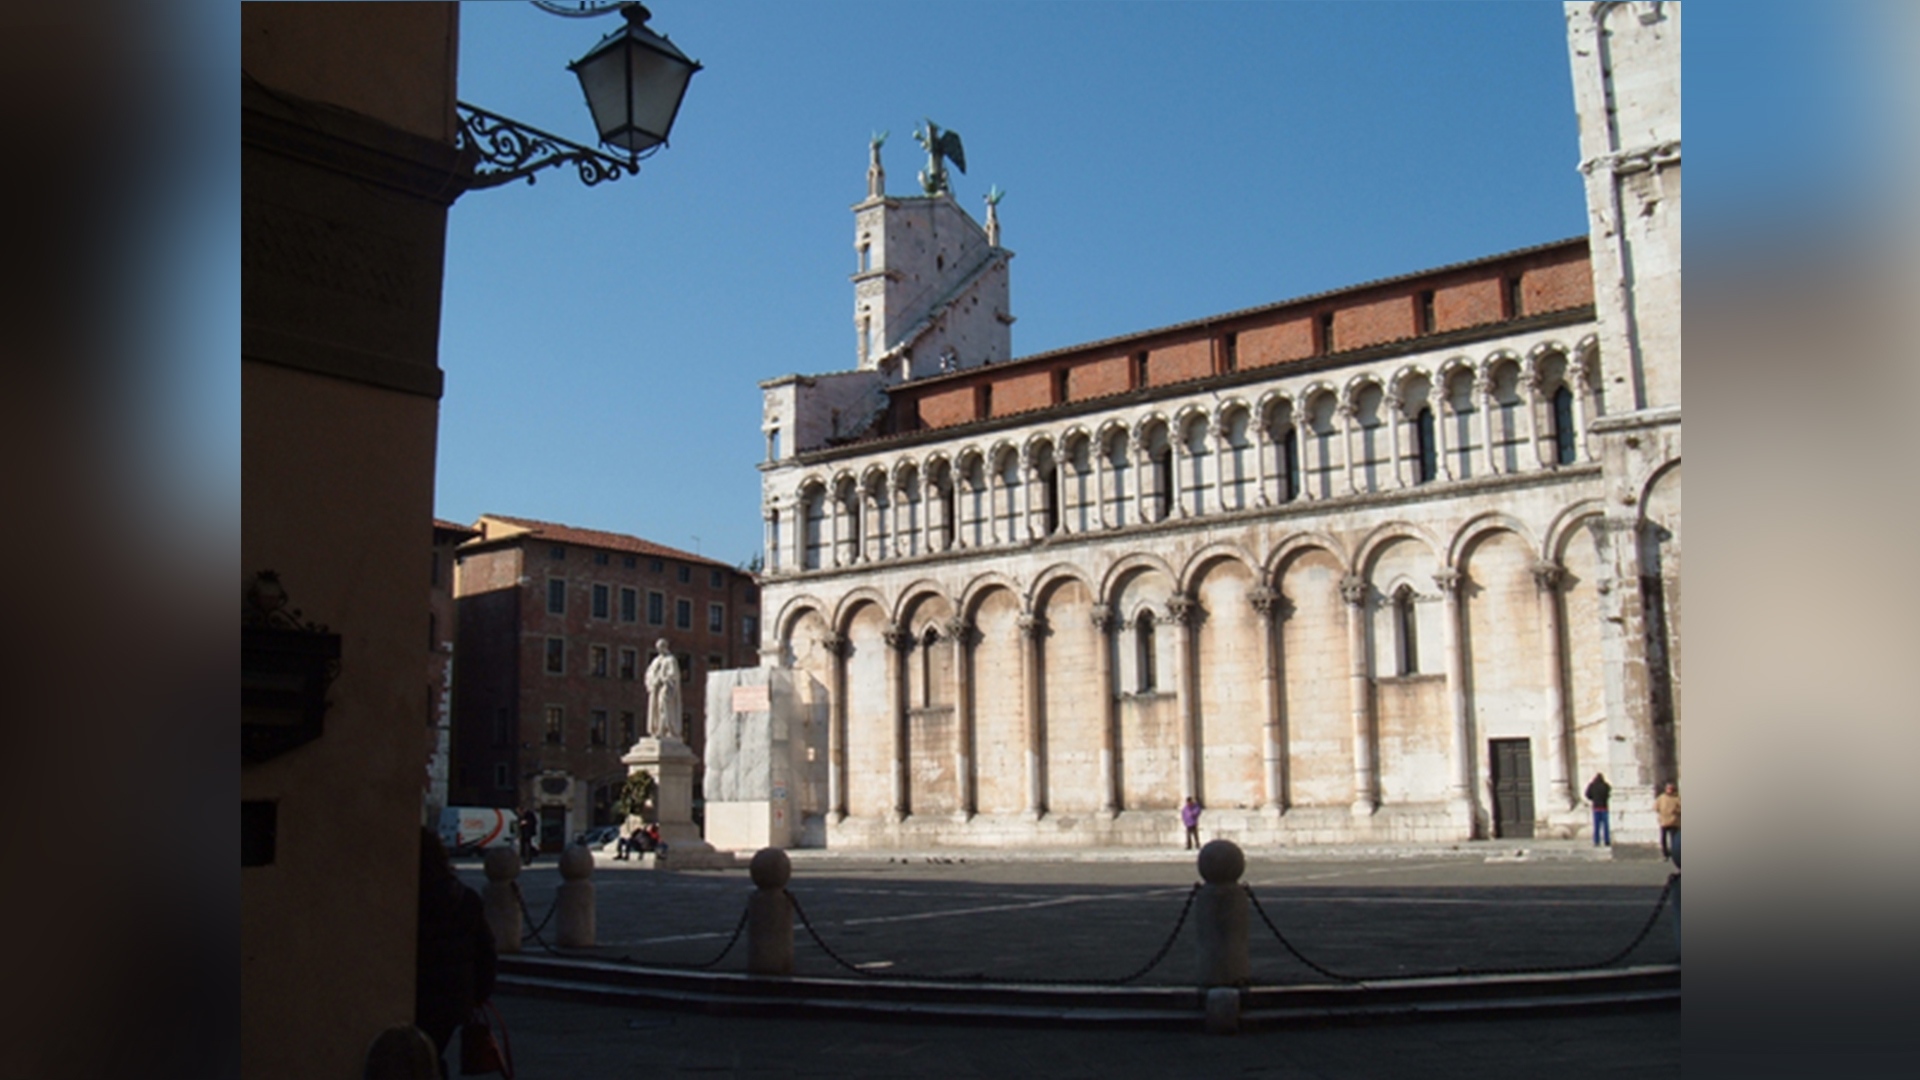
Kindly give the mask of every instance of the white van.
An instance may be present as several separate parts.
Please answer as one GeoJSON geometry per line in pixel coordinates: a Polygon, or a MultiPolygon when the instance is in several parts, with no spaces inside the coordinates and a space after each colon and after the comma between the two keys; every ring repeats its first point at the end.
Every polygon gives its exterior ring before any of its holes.
{"type": "Polygon", "coordinates": [[[447,807],[443,811],[439,825],[439,835],[449,854],[456,857],[472,855],[487,848],[501,846],[517,850],[518,832],[518,814],[512,808],[478,807],[447,807]]]}

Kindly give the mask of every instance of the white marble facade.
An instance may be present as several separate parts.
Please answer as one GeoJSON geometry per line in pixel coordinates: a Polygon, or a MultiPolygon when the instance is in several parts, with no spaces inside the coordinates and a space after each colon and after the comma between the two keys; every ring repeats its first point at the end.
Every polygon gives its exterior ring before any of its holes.
{"type": "MultiPolygon", "coordinates": [[[[1465,327],[1240,369],[1227,360],[1198,376],[1075,401],[1062,380],[1050,402],[1002,416],[985,402],[963,422],[900,423],[897,405],[918,392],[912,349],[862,350],[859,370],[766,382],[764,664],[791,674],[791,796],[796,840],[838,846],[1155,844],[1178,838],[1174,810],[1189,793],[1207,806],[1206,831],[1258,844],[1581,834],[1589,818],[1578,794],[1595,771],[1614,782],[1618,840],[1652,838],[1651,790],[1679,767],[1678,4],[1567,4],[1590,199],[1595,200],[1592,301],[1531,314],[1518,287],[1502,314],[1465,327]],[[1640,158],[1595,140],[1596,112],[1629,76],[1661,149],[1640,158]],[[1629,197],[1639,233],[1622,243],[1614,224],[1629,197]],[[1635,260],[1649,246],[1658,264],[1637,278],[1635,260]],[[1671,82],[1671,116],[1655,115],[1671,82]]],[[[993,376],[1016,390],[1022,372],[1128,352],[1126,339],[1007,362],[961,355],[935,380],[993,376]]],[[[1425,302],[1472,266],[1406,278],[1408,303],[1425,302]]],[[[874,197],[855,208],[861,243],[887,224],[874,197]]],[[[1391,302],[1377,284],[1352,291],[1354,311],[1391,302]]],[[[1247,328],[1294,312],[1280,304],[1269,313],[1234,313],[1247,328]]],[[[1144,351],[1180,336],[1169,328],[1137,336],[1144,351]]],[[[861,275],[886,275],[865,251],[861,275]]]]}

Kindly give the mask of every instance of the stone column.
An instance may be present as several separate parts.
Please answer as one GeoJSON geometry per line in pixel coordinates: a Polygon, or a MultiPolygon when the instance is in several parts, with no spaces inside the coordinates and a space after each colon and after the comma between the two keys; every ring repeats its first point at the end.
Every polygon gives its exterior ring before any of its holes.
{"type": "Polygon", "coordinates": [[[863,491],[860,496],[862,506],[860,551],[859,558],[862,562],[878,561],[885,558],[884,546],[881,539],[886,530],[885,521],[880,504],[882,491],[863,491]]]}
{"type": "Polygon", "coordinates": [[[1367,606],[1372,590],[1367,582],[1356,575],[1349,575],[1342,580],[1340,587],[1346,606],[1348,624],[1349,672],[1353,745],[1354,781],[1353,815],[1357,817],[1370,816],[1376,808],[1370,701],[1371,697],[1366,635],[1367,606]]]}
{"type": "Polygon", "coordinates": [[[968,549],[971,545],[967,536],[967,508],[974,490],[971,481],[962,476],[956,469],[952,474],[951,481],[955,492],[954,507],[955,513],[952,525],[953,549],[968,549]]]}
{"type": "Polygon", "coordinates": [[[1357,493],[1355,470],[1355,457],[1353,439],[1357,418],[1356,412],[1351,402],[1343,400],[1336,409],[1341,432],[1343,489],[1342,494],[1350,496],[1357,493]]]}
{"type": "Polygon", "coordinates": [[[1094,684],[1097,688],[1101,721],[1099,749],[1099,774],[1101,813],[1108,818],[1115,816],[1120,808],[1116,768],[1117,722],[1117,699],[1113,682],[1113,634],[1115,627],[1115,616],[1110,605],[1102,603],[1092,606],[1091,620],[1097,632],[1098,644],[1096,651],[1094,684]]]}
{"type": "Polygon", "coordinates": [[[1283,696],[1279,682],[1279,655],[1281,636],[1278,620],[1286,618],[1287,603],[1278,591],[1264,584],[1249,591],[1249,600],[1262,622],[1261,637],[1263,646],[1262,679],[1263,777],[1263,808],[1278,813],[1286,806],[1283,696]]]}
{"type": "Polygon", "coordinates": [[[954,680],[955,735],[954,762],[956,790],[956,817],[963,821],[971,818],[975,811],[974,789],[970,751],[973,727],[972,705],[971,648],[974,629],[966,619],[957,617],[948,621],[945,628],[955,651],[953,668],[954,680]]]}
{"type": "Polygon", "coordinates": [[[1495,422],[1493,406],[1493,382],[1489,376],[1482,376],[1475,381],[1474,388],[1482,420],[1483,438],[1483,449],[1488,475],[1497,475],[1503,472],[1498,460],[1498,455],[1495,445],[1495,422]]]}
{"type": "Polygon", "coordinates": [[[1443,393],[1433,404],[1435,423],[1435,448],[1438,477],[1443,480],[1455,480],[1451,456],[1451,430],[1456,419],[1451,402],[1443,393]]]}
{"type": "Polygon", "coordinates": [[[1460,595],[1464,580],[1459,572],[1447,568],[1436,574],[1433,579],[1443,595],[1443,644],[1447,698],[1451,722],[1453,774],[1449,784],[1449,799],[1457,813],[1464,813],[1471,829],[1473,782],[1472,746],[1465,688],[1465,663],[1461,632],[1463,613],[1460,595]]]}
{"type": "Polygon", "coordinates": [[[824,561],[824,566],[837,568],[847,564],[842,552],[845,507],[837,487],[828,489],[824,494],[827,521],[826,525],[830,540],[828,556],[824,561]]]}
{"type": "Polygon", "coordinates": [[[1182,797],[1199,797],[1197,726],[1194,695],[1193,644],[1192,626],[1199,609],[1197,601],[1189,596],[1177,593],[1168,599],[1166,622],[1174,627],[1174,672],[1180,740],[1179,751],[1182,791],[1182,797]]]}
{"type": "Polygon", "coordinates": [[[1523,455],[1521,460],[1529,469],[1536,470],[1545,467],[1546,461],[1543,455],[1539,437],[1538,413],[1543,401],[1541,373],[1536,368],[1525,382],[1526,400],[1523,415],[1526,442],[1531,449],[1530,457],[1523,455]]]}
{"type": "Polygon", "coordinates": [[[883,640],[887,649],[886,683],[892,735],[890,799],[888,817],[890,821],[897,822],[904,819],[910,808],[908,746],[908,703],[906,661],[914,642],[911,632],[900,625],[890,623],[883,630],[883,640]]]}
{"type": "Polygon", "coordinates": [[[1191,516],[1185,492],[1187,484],[1191,482],[1192,459],[1185,432],[1170,427],[1168,432],[1170,459],[1171,498],[1167,501],[1171,510],[1169,518],[1184,519],[1191,516]]]}
{"type": "Polygon", "coordinates": [[[1402,432],[1408,421],[1405,403],[1400,397],[1388,397],[1385,402],[1389,415],[1389,452],[1392,464],[1392,479],[1394,488],[1406,488],[1409,484],[1402,453],[1403,441],[1402,432]]]}
{"type": "Polygon", "coordinates": [[[1295,439],[1298,455],[1298,463],[1301,479],[1301,499],[1309,501],[1325,497],[1314,489],[1314,474],[1319,463],[1316,456],[1321,454],[1317,436],[1310,421],[1304,423],[1298,422],[1294,423],[1295,439]]]}
{"type": "Polygon", "coordinates": [[[1274,505],[1274,500],[1269,494],[1269,455],[1277,457],[1280,440],[1264,421],[1256,423],[1250,421],[1249,429],[1252,438],[1256,468],[1256,491],[1254,505],[1263,508],[1274,505]]]}
{"type": "Polygon", "coordinates": [[[1018,624],[1021,641],[1021,668],[1026,735],[1025,757],[1026,815],[1036,820],[1044,811],[1046,804],[1044,786],[1041,727],[1044,721],[1044,689],[1040,681],[1041,663],[1040,651],[1046,630],[1044,617],[1028,611],[1019,615],[1018,624]]]}
{"type": "Polygon", "coordinates": [[[848,713],[846,697],[848,685],[847,659],[850,646],[849,638],[839,634],[830,634],[821,641],[832,659],[830,678],[830,708],[827,734],[828,744],[828,816],[832,822],[841,822],[847,817],[846,730],[848,713]]]}
{"type": "Polygon", "coordinates": [[[784,565],[779,547],[779,534],[777,526],[779,512],[778,505],[769,503],[763,506],[763,549],[765,553],[766,570],[777,573],[784,565]]]}
{"type": "Polygon", "coordinates": [[[1548,779],[1551,804],[1555,810],[1571,809],[1574,805],[1569,779],[1568,718],[1566,714],[1561,643],[1560,590],[1565,578],[1564,568],[1552,562],[1539,562],[1532,569],[1539,601],[1545,722],[1547,726],[1548,779]]]}
{"type": "Polygon", "coordinates": [[[1212,443],[1214,504],[1213,509],[1217,512],[1224,513],[1236,508],[1229,506],[1229,498],[1226,490],[1228,474],[1228,452],[1231,448],[1226,425],[1217,415],[1209,426],[1209,436],[1212,443]]]}
{"type": "Polygon", "coordinates": [[[1134,470],[1136,481],[1137,520],[1143,524],[1156,519],[1149,511],[1153,498],[1152,492],[1157,488],[1157,471],[1154,467],[1149,450],[1139,427],[1130,436],[1130,447],[1134,460],[1134,470]]]}
{"type": "Polygon", "coordinates": [[[1094,476],[1093,492],[1094,498],[1094,512],[1092,516],[1095,523],[1095,527],[1102,530],[1113,527],[1107,515],[1107,486],[1109,473],[1104,446],[1096,439],[1089,449],[1094,476]]]}
{"type": "Polygon", "coordinates": [[[1046,471],[1035,461],[1024,461],[1022,467],[1026,482],[1027,494],[1024,518],[1027,538],[1031,540],[1042,539],[1049,535],[1045,526],[1050,500],[1050,494],[1044,480],[1046,471]]]}

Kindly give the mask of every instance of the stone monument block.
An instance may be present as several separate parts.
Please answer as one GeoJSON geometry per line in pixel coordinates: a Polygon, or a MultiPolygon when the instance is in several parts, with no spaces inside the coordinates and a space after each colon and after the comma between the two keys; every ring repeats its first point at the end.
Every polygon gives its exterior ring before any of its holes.
{"type": "Polygon", "coordinates": [[[790,738],[795,703],[791,672],[773,667],[710,672],[707,684],[708,717],[705,762],[706,828],[708,841],[722,849],[743,850],[789,846],[793,836],[793,749],[790,738]]]}

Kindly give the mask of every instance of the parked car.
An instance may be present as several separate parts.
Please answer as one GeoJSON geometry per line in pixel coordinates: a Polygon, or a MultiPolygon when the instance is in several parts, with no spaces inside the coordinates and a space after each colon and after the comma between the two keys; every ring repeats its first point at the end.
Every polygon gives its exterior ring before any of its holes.
{"type": "Polygon", "coordinates": [[[615,825],[605,825],[591,828],[580,833],[574,839],[574,843],[596,849],[615,842],[619,835],[619,827],[615,825]]]}

